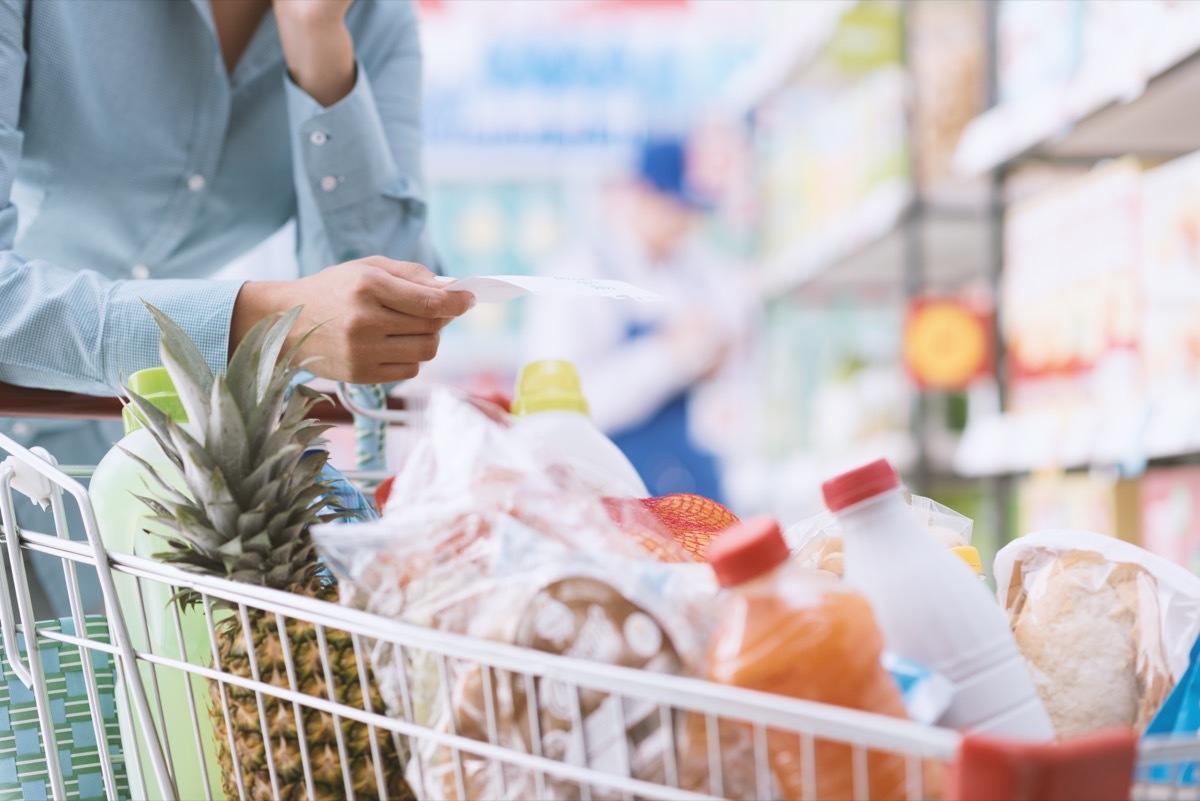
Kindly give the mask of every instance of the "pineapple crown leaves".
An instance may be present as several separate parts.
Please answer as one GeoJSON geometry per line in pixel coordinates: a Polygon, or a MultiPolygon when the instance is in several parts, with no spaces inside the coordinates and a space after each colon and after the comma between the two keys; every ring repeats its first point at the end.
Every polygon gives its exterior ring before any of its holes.
{"type": "MultiPolygon", "coordinates": [[[[329,428],[308,418],[313,405],[330,399],[301,384],[289,392],[298,373],[313,360],[297,361],[298,352],[312,329],[285,351],[285,342],[300,313],[300,308],[260,321],[244,338],[230,360],[226,376],[214,375],[197,347],[175,322],[149,303],[145,304],[162,332],[160,354],[189,418],[187,429],[145,399],[127,390],[128,397],[145,426],[182,477],[186,493],[180,491],[135,454],[129,454],[153,481],[152,495],[137,496],[151,512],[148,519],[161,527],[168,550],[156,557],[189,570],[291,591],[319,585],[317,556],[308,529],[312,523],[348,516],[333,500],[333,483],[320,478],[329,454],[311,449],[329,428]]],[[[198,600],[197,594],[184,591],[177,598],[184,606],[198,600]]]]}

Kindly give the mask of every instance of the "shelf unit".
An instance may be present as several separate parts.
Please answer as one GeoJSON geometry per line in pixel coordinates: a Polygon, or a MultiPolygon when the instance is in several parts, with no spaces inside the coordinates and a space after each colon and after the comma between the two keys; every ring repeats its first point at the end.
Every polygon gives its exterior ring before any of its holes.
{"type": "MultiPolygon", "coordinates": [[[[997,305],[1003,302],[999,289],[1006,259],[1004,221],[1009,203],[1022,193],[1017,176],[1039,166],[1061,171],[1088,169],[1109,160],[1131,155],[1150,163],[1174,159],[1200,150],[1200,4],[1179,4],[1174,11],[1191,19],[1161,17],[1128,33],[1121,46],[1089,60],[1086,54],[1071,77],[1010,102],[997,103],[999,24],[997,4],[991,3],[988,16],[990,107],[965,129],[955,155],[955,166],[964,174],[989,180],[991,232],[990,261],[997,305]]],[[[1191,402],[1200,386],[1180,387],[1134,403],[1096,397],[1094,405],[1065,412],[1004,412],[1009,379],[1002,338],[997,330],[997,387],[982,413],[975,408],[953,455],[951,469],[965,481],[986,487],[1000,532],[1016,533],[1018,487],[1043,476],[1087,473],[1090,483],[1109,488],[1109,500],[1119,508],[1130,503],[1131,482],[1117,480],[1122,476],[1137,476],[1147,469],[1200,462],[1200,413],[1191,402]]],[[[1121,527],[1139,523],[1115,520],[1121,527]]]]}
{"type": "MultiPolygon", "coordinates": [[[[856,204],[852,211],[815,234],[793,242],[762,266],[759,290],[767,302],[812,294],[864,291],[882,293],[899,305],[929,290],[952,289],[973,283],[989,284],[995,269],[991,252],[995,241],[991,184],[987,181],[951,181],[938,186],[918,188],[918,149],[913,117],[917,100],[915,82],[908,80],[906,90],[909,162],[906,177],[879,184],[856,204]]],[[[886,436],[859,444],[849,453],[832,457],[803,454],[777,465],[775,481],[792,486],[814,486],[834,472],[884,455],[905,472],[910,488],[926,494],[934,482],[952,477],[953,441],[947,446],[930,425],[933,399],[918,393],[909,436],[886,436]]],[[[914,3],[905,0],[899,4],[905,25],[914,3]]],[[[903,70],[909,72],[908,41],[905,33],[903,70]]]]}
{"type": "Polygon", "coordinates": [[[1168,26],[1156,35],[1141,37],[1143,51],[1120,61],[1125,69],[1083,69],[1070,79],[1047,88],[1021,101],[993,106],[966,129],[956,154],[956,166],[966,174],[979,175],[1029,160],[1062,161],[1091,161],[1131,154],[1163,159],[1180,156],[1200,149],[1200,26],[1168,26]]]}
{"type": "MultiPolygon", "coordinates": [[[[1009,177],[1016,167],[1032,162],[1077,166],[1129,155],[1152,160],[1176,158],[1200,150],[1200,27],[1163,24],[1132,41],[1130,51],[1114,67],[1083,69],[1065,81],[1018,102],[995,105],[967,126],[956,154],[957,167],[972,174],[987,172],[994,187],[995,276],[999,280],[1004,260],[1002,228],[1009,177]]],[[[955,456],[954,469],[963,476],[1009,478],[1039,471],[1122,468],[1129,472],[1200,457],[1200,414],[1189,401],[1200,387],[1190,387],[1141,401],[1072,410],[1071,414],[994,412],[972,419],[955,456]]],[[[989,37],[994,44],[997,26],[994,8],[989,15],[989,37]]],[[[994,48],[990,72],[994,84],[996,67],[994,48]]]]}

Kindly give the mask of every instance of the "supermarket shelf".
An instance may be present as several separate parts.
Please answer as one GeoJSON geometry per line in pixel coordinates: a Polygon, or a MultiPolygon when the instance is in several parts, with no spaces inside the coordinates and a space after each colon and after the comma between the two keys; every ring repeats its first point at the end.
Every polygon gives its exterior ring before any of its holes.
{"type": "Polygon", "coordinates": [[[1172,40],[1161,47],[1149,47],[1143,59],[1126,59],[1127,69],[1084,70],[1065,83],[1052,86],[1022,101],[995,106],[974,120],[963,133],[955,158],[956,168],[966,175],[977,175],[1024,158],[1097,159],[1128,154],[1170,158],[1200,149],[1200,30],[1171,31],[1172,40]]]}
{"type": "Polygon", "coordinates": [[[817,234],[801,239],[762,267],[760,290],[764,297],[777,297],[800,286],[880,240],[893,231],[902,219],[912,200],[912,191],[906,181],[898,180],[881,186],[870,193],[854,211],[817,234]]]}
{"type": "Polygon", "coordinates": [[[963,435],[954,459],[954,468],[961,476],[976,477],[1027,473],[1042,470],[1063,470],[1099,467],[1122,467],[1135,472],[1147,465],[1200,456],[1200,410],[1192,401],[1197,390],[1193,388],[1164,392],[1158,399],[1075,409],[1069,412],[1013,413],[995,414],[972,421],[963,435]]]}
{"type": "Polygon", "coordinates": [[[832,38],[842,15],[856,4],[858,0],[809,0],[805,3],[803,25],[793,21],[782,26],[772,42],[762,49],[759,56],[734,75],[718,95],[713,105],[713,111],[724,116],[739,117],[748,114],[799,71],[818,57],[832,38]]]}
{"type": "Polygon", "coordinates": [[[822,235],[800,243],[765,268],[762,289],[765,297],[777,297],[809,284],[819,284],[821,288],[888,286],[902,290],[906,246],[905,221],[910,214],[918,230],[923,282],[933,287],[952,286],[984,274],[988,256],[988,227],[982,196],[961,194],[951,197],[939,193],[918,199],[907,188],[887,187],[867,199],[845,223],[829,227],[822,235]]]}

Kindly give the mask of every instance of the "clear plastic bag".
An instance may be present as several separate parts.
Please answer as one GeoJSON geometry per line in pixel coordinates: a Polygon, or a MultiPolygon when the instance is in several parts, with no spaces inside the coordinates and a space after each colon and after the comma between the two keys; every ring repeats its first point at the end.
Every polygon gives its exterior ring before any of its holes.
{"type": "MultiPolygon", "coordinates": [[[[488,604],[477,607],[470,634],[548,653],[637,669],[678,675],[696,672],[715,588],[705,565],[663,564],[596,553],[570,552],[513,519],[496,529],[496,555],[488,604]]],[[[436,729],[487,741],[491,725],[497,742],[513,749],[608,772],[631,776],[656,783],[665,782],[666,750],[674,742],[682,787],[703,785],[703,749],[689,744],[692,731],[683,719],[672,720],[673,734],[668,738],[658,704],[574,687],[546,677],[527,683],[525,678],[467,663],[448,669],[449,704],[441,693],[430,723],[436,729]],[[531,718],[536,718],[539,741],[535,743],[531,718]],[[487,698],[492,699],[493,711],[488,715],[487,698]],[[586,736],[577,736],[576,721],[586,736]]],[[[539,792],[535,774],[465,753],[460,754],[465,793],[458,792],[454,754],[429,742],[420,748],[422,797],[434,799],[578,798],[582,791],[577,784],[545,775],[539,792]]],[[[594,788],[593,797],[608,797],[594,788]]]]}
{"type": "Polygon", "coordinates": [[[994,566],[999,598],[1060,738],[1125,725],[1143,731],[1188,667],[1190,649],[1200,631],[1200,579],[1184,569],[1131,544],[1101,534],[1073,531],[1050,531],[1030,534],[1008,545],[997,555],[994,566]]]}
{"type": "MultiPolygon", "coordinates": [[[[569,469],[536,452],[509,430],[507,416],[448,391],[436,389],[424,404],[410,435],[411,447],[378,522],[314,529],[316,543],[340,582],[342,601],[383,616],[452,632],[612,664],[676,674],[697,673],[709,618],[705,604],[716,592],[710,569],[696,563],[641,505],[607,505],[573,478],[569,469]]],[[[374,675],[391,714],[402,714],[407,690],[415,723],[498,744],[517,750],[587,763],[600,771],[613,768],[613,755],[629,746],[631,775],[661,782],[667,738],[656,704],[643,707],[598,692],[563,695],[564,687],[539,678],[531,701],[525,678],[412,651],[403,656],[385,644],[374,643],[371,652],[374,675]],[[531,742],[530,717],[539,720],[540,743],[531,742]],[[587,738],[575,737],[573,720],[583,720],[587,738]],[[570,751],[581,741],[588,743],[586,754],[570,751]],[[490,720],[483,700],[488,696],[494,703],[490,720]]],[[[426,743],[410,763],[410,779],[425,798],[524,798],[537,794],[537,778],[531,771],[497,765],[426,743]],[[456,764],[463,768],[461,789],[456,764]]],[[[700,783],[689,748],[685,721],[675,721],[681,784],[700,783]]],[[[544,777],[546,797],[577,798],[580,787],[544,777]]]]}
{"type": "MultiPolygon", "coordinates": [[[[826,509],[794,524],[784,533],[789,545],[796,553],[797,562],[806,567],[828,571],[840,576],[844,573],[843,553],[841,535],[835,515],[826,509]]],[[[948,548],[971,545],[973,521],[949,508],[928,498],[912,495],[910,508],[917,523],[932,536],[948,548]]]]}

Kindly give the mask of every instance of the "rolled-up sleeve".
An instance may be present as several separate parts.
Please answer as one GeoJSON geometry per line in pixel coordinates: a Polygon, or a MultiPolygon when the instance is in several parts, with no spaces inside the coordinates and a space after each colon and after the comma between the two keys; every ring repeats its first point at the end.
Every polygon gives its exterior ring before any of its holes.
{"type": "Polygon", "coordinates": [[[302,272],[309,275],[329,265],[371,255],[421,262],[435,270],[435,259],[425,231],[426,209],[421,162],[421,59],[415,14],[410,10],[402,20],[396,36],[389,36],[384,51],[372,51],[370,58],[359,57],[355,85],[346,97],[326,109],[284,75],[292,136],[294,176],[298,200],[299,258],[302,272]]]}
{"type": "Polygon", "coordinates": [[[23,259],[13,250],[19,213],[11,198],[14,179],[22,155],[23,137],[18,126],[26,59],[23,36],[26,4],[17,0],[0,0],[0,381],[17,385],[107,395],[119,392],[122,382],[134,371],[158,364],[159,331],[141,301],[146,298],[174,318],[197,343],[214,370],[223,370],[227,360],[229,325],[240,282],[197,281],[111,281],[95,271],[65,269],[42,259],[23,259]]]}

